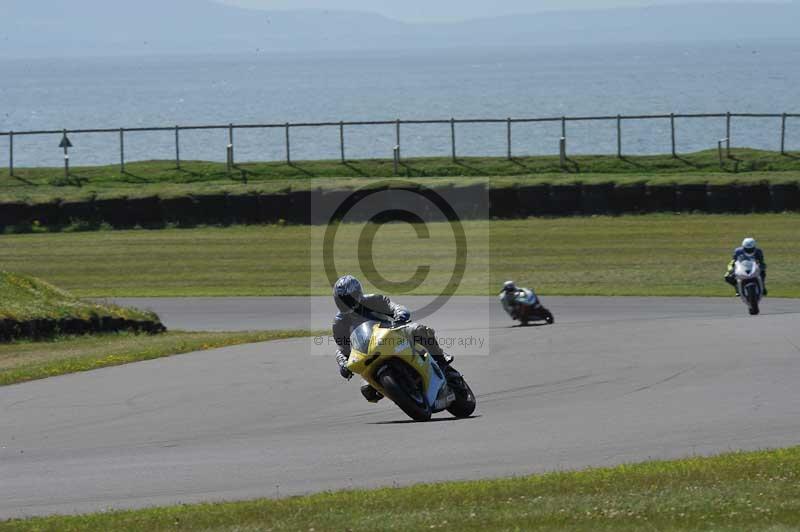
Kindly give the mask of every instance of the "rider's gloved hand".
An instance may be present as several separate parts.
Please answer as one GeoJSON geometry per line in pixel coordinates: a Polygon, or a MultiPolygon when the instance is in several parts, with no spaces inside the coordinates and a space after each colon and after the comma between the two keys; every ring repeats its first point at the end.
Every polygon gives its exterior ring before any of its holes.
{"type": "Polygon", "coordinates": [[[411,318],[411,313],[406,309],[404,309],[398,312],[397,312],[394,318],[394,322],[397,324],[403,324],[409,322],[411,318]]]}
{"type": "Polygon", "coordinates": [[[347,368],[347,358],[342,352],[338,352],[336,356],[339,367],[340,375],[344,378],[348,380],[353,377],[353,373],[347,368]]]}

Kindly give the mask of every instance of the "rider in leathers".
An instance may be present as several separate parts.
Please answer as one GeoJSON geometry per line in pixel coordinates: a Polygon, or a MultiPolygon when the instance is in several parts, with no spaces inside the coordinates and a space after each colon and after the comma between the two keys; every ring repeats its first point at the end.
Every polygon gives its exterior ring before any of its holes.
{"type": "Polygon", "coordinates": [[[759,264],[761,277],[764,288],[765,297],[768,293],[766,285],[766,277],[767,265],[765,261],[763,251],[758,247],[755,238],[748,237],[743,240],[741,247],[737,247],[734,251],[725,276],[725,281],[734,287],[737,291],[736,295],[739,296],[738,291],[738,287],[734,272],[735,263],[740,260],[754,260],[759,264]]]}
{"type": "MultiPolygon", "coordinates": [[[[364,294],[360,283],[354,276],[346,275],[338,280],[334,286],[334,298],[339,311],[335,317],[332,328],[333,335],[338,347],[336,357],[342,378],[350,379],[353,375],[346,366],[350,353],[350,336],[353,330],[365,322],[371,320],[404,323],[410,321],[410,313],[406,307],[394,303],[386,296],[374,294],[364,294]]],[[[444,353],[435,337],[435,330],[420,324],[412,324],[414,339],[416,343],[425,347],[443,371],[447,371],[452,358],[444,353]]],[[[362,395],[370,402],[378,402],[383,396],[364,380],[361,387],[362,395]]]]}
{"type": "Polygon", "coordinates": [[[506,281],[500,294],[501,303],[504,309],[514,320],[519,319],[519,311],[520,305],[516,300],[521,296],[530,296],[531,306],[536,307],[540,305],[534,291],[532,289],[517,287],[513,281],[506,281]]]}

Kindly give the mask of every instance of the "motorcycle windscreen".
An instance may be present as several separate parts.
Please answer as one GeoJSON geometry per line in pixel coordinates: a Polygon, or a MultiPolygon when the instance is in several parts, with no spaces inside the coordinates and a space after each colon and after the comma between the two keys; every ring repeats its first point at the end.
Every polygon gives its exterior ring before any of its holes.
{"type": "Polygon", "coordinates": [[[751,278],[755,276],[758,272],[758,264],[756,261],[748,260],[741,261],[737,261],[735,267],[735,273],[736,277],[743,278],[751,278]]]}
{"type": "Polygon", "coordinates": [[[533,291],[528,289],[524,289],[518,296],[516,300],[519,303],[530,305],[534,305],[537,301],[537,298],[533,291]]]}
{"type": "Polygon", "coordinates": [[[351,334],[350,340],[352,349],[364,354],[369,353],[370,340],[372,338],[374,326],[379,323],[376,321],[366,321],[355,329],[351,334]]]}

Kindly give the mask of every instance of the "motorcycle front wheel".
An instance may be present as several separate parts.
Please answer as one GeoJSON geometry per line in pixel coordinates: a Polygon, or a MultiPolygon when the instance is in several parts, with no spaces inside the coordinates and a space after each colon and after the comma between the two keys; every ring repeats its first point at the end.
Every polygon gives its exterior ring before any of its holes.
{"type": "Polygon", "coordinates": [[[431,407],[427,403],[423,394],[416,390],[408,390],[404,378],[391,371],[385,371],[380,377],[380,383],[389,398],[405,413],[412,419],[416,421],[426,421],[430,420],[432,413],[431,407]]]}
{"type": "Polygon", "coordinates": [[[756,290],[751,288],[749,294],[748,293],[749,313],[752,315],[758,315],[760,311],[759,306],[758,295],[756,290]]]}
{"type": "Polygon", "coordinates": [[[469,417],[473,414],[476,407],[476,402],[475,397],[470,387],[462,377],[458,377],[460,382],[456,383],[449,383],[450,388],[456,396],[456,400],[447,408],[447,411],[454,416],[460,418],[464,418],[469,417]]]}

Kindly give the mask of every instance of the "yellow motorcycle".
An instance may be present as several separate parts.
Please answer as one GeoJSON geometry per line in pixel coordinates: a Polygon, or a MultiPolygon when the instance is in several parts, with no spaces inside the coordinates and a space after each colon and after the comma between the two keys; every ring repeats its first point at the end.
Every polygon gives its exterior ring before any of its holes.
{"type": "Polygon", "coordinates": [[[411,418],[416,421],[429,421],[433,413],[446,410],[458,418],[471,416],[476,406],[475,396],[461,374],[452,368],[448,368],[446,375],[425,348],[415,343],[409,323],[399,325],[376,321],[367,321],[355,329],[350,336],[351,350],[347,365],[350,371],[361,376],[377,390],[392,401],[411,418]]]}

